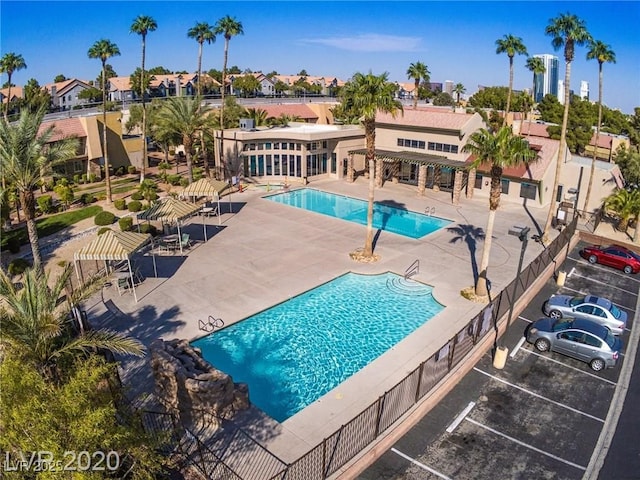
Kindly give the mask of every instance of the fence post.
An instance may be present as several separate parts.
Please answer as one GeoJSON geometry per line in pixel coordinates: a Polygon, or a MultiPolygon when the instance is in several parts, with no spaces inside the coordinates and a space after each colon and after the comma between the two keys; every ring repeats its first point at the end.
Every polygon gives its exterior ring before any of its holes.
{"type": "Polygon", "coordinates": [[[414,403],[417,403],[420,398],[420,392],[424,367],[426,361],[421,363],[418,370],[419,370],[418,379],[416,390],[414,403]]]}
{"type": "Polygon", "coordinates": [[[448,359],[448,372],[450,372],[452,367],[453,360],[455,352],[455,347],[457,343],[457,340],[458,334],[457,334],[449,341],[450,345],[448,359]]]}
{"type": "Polygon", "coordinates": [[[380,430],[380,423],[382,415],[382,413],[384,409],[384,401],[386,397],[386,391],[378,400],[378,405],[376,423],[376,427],[374,437],[374,439],[378,437],[380,430]]]}

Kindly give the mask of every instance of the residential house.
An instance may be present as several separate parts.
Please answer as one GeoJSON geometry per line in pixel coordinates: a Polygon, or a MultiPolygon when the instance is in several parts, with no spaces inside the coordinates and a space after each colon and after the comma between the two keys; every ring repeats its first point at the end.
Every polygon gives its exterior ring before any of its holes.
{"type": "Polygon", "coordinates": [[[415,82],[395,82],[396,87],[397,89],[396,94],[396,98],[406,100],[411,99],[412,101],[417,94],[415,86],[415,82]]]}
{"type": "Polygon", "coordinates": [[[51,105],[52,109],[61,111],[72,110],[78,107],[88,106],[89,100],[79,98],[80,92],[94,87],[89,82],[77,79],[68,79],[62,82],[52,83],[44,86],[45,90],[51,95],[51,105]]]}
{"type": "MultiPolygon", "coordinates": [[[[24,97],[23,88],[18,86],[11,86],[11,97],[10,101],[13,102],[20,100],[24,97]]],[[[4,111],[4,105],[9,101],[8,97],[9,93],[9,88],[0,89],[0,101],[2,105],[4,111]]]]}
{"type": "MultiPolygon", "coordinates": [[[[601,131],[598,137],[598,142],[596,152],[596,158],[602,160],[609,162],[612,162],[616,151],[620,146],[624,145],[628,152],[630,148],[630,141],[628,137],[623,135],[617,135],[604,132],[601,131]]],[[[585,151],[584,155],[587,157],[593,157],[594,150],[596,142],[596,134],[594,130],[593,135],[588,145],[585,146],[585,151]]]]}
{"type": "Polygon", "coordinates": [[[109,101],[116,102],[124,104],[129,103],[137,99],[137,96],[132,88],[130,78],[129,76],[124,76],[122,77],[113,77],[108,79],[107,89],[109,101]]]}

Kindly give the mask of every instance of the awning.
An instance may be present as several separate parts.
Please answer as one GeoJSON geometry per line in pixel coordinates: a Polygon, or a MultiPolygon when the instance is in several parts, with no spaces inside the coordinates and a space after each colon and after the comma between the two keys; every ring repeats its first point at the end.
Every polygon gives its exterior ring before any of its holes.
{"type": "Polygon", "coordinates": [[[144,234],[133,232],[117,232],[112,230],[108,230],[90,243],[79,250],[74,255],[74,260],[114,260],[118,261],[127,260],[135,252],[150,242],[152,238],[150,234],[144,234]]]}
{"type": "Polygon", "coordinates": [[[168,197],[155,204],[148,209],[138,214],[138,219],[153,221],[161,221],[167,223],[179,222],[179,221],[191,216],[201,208],[197,205],[170,197],[168,197]]]}
{"type": "MultiPolygon", "coordinates": [[[[399,161],[405,163],[422,165],[447,167],[456,170],[467,170],[468,166],[465,162],[453,160],[443,156],[426,154],[414,152],[404,151],[396,152],[376,149],[375,154],[376,159],[380,159],[384,162],[388,162],[399,161]]],[[[367,149],[358,149],[347,152],[350,154],[366,156],[367,149]]]]}
{"type": "Polygon", "coordinates": [[[203,178],[190,184],[179,194],[183,197],[212,197],[216,195],[221,195],[225,189],[229,188],[229,184],[224,181],[203,178]]]}

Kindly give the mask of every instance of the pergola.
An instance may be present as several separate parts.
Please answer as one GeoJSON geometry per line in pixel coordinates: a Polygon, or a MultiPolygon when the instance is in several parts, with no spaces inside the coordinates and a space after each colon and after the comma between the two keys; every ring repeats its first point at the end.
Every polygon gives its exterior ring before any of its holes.
{"type": "MultiPolygon", "coordinates": [[[[376,149],[375,154],[375,158],[376,162],[389,163],[395,164],[400,163],[419,165],[418,188],[420,194],[424,193],[426,186],[427,167],[449,168],[454,172],[453,199],[453,203],[457,204],[459,201],[460,193],[464,187],[463,183],[466,172],[470,177],[472,173],[467,162],[453,160],[443,156],[407,151],[402,151],[398,152],[394,151],[376,149]]],[[[366,156],[367,149],[356,149],[348,152],[350,161],[354,155],[366,156]]],[[[381,171],[377,175],[378,186],[382,186],[382,180],[381,171]]],[[[467,197],[471,196],[469,189],[469,183],[467,180],[467,197]]],[[[353,175],[353,168],[351,168],[348,174],[353,175]]],[[[350,177],[349,181],[354,181],[350,177]]]]}
{"type": "Polygon", "coordinates": [[[137,218],[149,221],[160,221],[163,223],[176,223],[177,225],[180,248],[180,252],[183,253],[181,237],[181,221],[192,216],[201,208],[197,205],[170,197],[166,197],[153,205],[148,209],[138,214],[137,218]]]}
{"type": "MultiPolygon", "coordinates": [[[[152,241],[152,235],[133,232],[117,232],[112,230],[108,230],[74,253],[74,265],[78,280],[82,282],[77,261],[86,260],[101,260],[105,262],[105,269],[108,273],[107,261],[126,261],[135,301],[138,302],[134,284],[133,271],[131,267],[131,256],[152,241]]],[[[157,270],[155,260],[155,256],[153,256],[154,273],[157,277],[157,270]]]]}
{"type": "MultiPolygon", "coordinates": [[[[192,199],[202,197],[206,197],[210,198],[217,203],[215,213],[218,219],[218,226],[221,223],[220,196],[224,190],[225,190],[231,186],[227,182],[208,178],[201,178],[184,188],[180,195],[181,198],[187,198],[192,199]]],[[[206,227],[205,228],[205,241],[207,240],[206,227]]],[[[231,202],[231,198],[229,195],[229,202],[231,202]]]]}

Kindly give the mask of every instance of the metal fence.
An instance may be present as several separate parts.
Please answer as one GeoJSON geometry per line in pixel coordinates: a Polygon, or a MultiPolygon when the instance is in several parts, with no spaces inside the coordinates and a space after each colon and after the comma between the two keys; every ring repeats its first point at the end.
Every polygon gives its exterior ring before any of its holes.
{"type": "Polygon", "coordinates": [[[434,354],[359,414],[299,459],[287,465],[243,433],[222,431],[209,441],[203,442],[190,432],[184,436],[180,448],[192,466],[196,466],[208,478],[251,480],[299,480],[323,480],[345,465],[378,438],[427,394],[489,333],[498,331],[498,323],[509,311],[511,303],[517,301],[533,284],[564,248],[568,248],[570,240],[576,229],[577,216],[513,281],[494,297],[490,297],[489,304],[434,354]]]}

